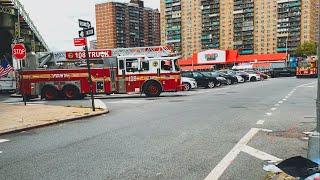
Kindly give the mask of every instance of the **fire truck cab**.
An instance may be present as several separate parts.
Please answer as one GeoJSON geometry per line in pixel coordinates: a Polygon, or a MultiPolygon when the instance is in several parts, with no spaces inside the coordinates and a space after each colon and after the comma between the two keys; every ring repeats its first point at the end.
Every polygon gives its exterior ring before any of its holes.
{"type": "MultiPolygon", "coordinates": [[[[90,57],[91,74],[93,82],[93,90],[94,94],[130,93],[143,93],[148,97],[157,97],[163,92],[170,92],[182,90],[180,71],[178,64],[178,57],[156,57],[150,58],[146,56],[115,56],[105,57],[100,53],[90,57]]],[[[90,84],[88,80],[88,72],[85,59],[81,58],[72,59],[68,58],[55,58],[55,54],[50,54],[49,57],[44,58],[39,68],[23,70],[20,77],[20,91],[28,97],[36,97],[40,96],[47,100],[60,99],[58,98],[69,99],[80,99],[90,92],[90,84]]],[[[67,52],[65,57],[69,56],[67,52]]]]}
{"type": "Polygon", "coordinates": [[[298,61],[298,64],[296,74],[297,78],[316,78],[318,74],[317,61],[317,57],[315,56],[311,56],[306,59],[301,61],[298,61]]]}

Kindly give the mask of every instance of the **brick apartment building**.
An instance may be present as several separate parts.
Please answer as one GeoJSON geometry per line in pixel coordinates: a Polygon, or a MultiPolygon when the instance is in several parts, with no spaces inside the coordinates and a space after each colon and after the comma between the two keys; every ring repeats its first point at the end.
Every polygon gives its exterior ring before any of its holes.
{"type": "Polygon", "coordinates": [[[143,47],[148,46],[156,46],[160,45],[160,14],[158,9],[153,9],[145,7],[143,1],[139,0],[131,0],[130,3],[110,2],[103,3],[95,5],[96,13],[97,44],[97,49],[114,48],[143,47]]]}
{"type": "Polygon", "coordinates": [[[194,0],[190,1],[184,0],[161,0],[161,40],[163,45],[167,44],[172,46],[185,57],[191,56],[194,51],[198,52],[207,49],[238,49],[240,54],[263,54],[292,52],[300,43],[309,40],[316,41],[319,33],[318,22],[317,18],[320,10],[317,6],[318,0],[219,0],[194,0]]]}

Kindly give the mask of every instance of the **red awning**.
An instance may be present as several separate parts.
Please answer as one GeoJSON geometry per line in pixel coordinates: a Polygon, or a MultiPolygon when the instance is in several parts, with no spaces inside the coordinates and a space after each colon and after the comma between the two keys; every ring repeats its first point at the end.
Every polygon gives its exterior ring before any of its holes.
{"type": "Polygon", "coordinates": [[[243,62],[251,62],[268,61],[282,61],[286,59],[286,53],[279,53],[275,54],[261,54],[245,55],[240,55],[237,60],[238,63],[243,62]]]}

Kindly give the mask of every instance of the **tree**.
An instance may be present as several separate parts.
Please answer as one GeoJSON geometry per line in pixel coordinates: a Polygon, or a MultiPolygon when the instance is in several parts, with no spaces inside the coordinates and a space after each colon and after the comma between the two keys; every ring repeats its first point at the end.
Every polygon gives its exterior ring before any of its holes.
{"type": "Polygon", "coordinates": [[[302,57],[304,57],[312,55],[316,55],[317,53],[317,46],[316,42],[312,41],[305,41],[304,43],[299,45],[294,51],[294,55],[302,57]]]}

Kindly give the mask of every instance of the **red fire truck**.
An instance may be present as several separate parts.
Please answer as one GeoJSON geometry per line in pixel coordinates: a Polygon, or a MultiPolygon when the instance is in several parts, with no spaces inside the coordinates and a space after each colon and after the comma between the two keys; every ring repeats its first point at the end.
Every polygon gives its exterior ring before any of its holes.
{"type": "Polygon", "coordinates": [[[317,57],[315,56],[311,56],[306,59],[301,61],[298,61],[298,64],[296,74],[297,78],[316,78],[318,74],[317,69],[317,57]]]}
{"type": "MultiPolygon", "coordinates": [[[[157,97],[163,92],[170,92],[182,90],[180,71],[178,64],[178,57],[162,57],[164,51],[158,49],[159,47],[153,48],[140,48],[122,49],[123,51],[118,49],[114,50],[102,50],[90,51],[89,55],[93,85],[93,90],[95,94],[128,93],[134,92],[144,94],[149,97],[157,97]],[[129,56],[126,54],[134,54],[129,56]]],[[[36,97],[40,96],[47,100],[51,100],[60,98],[69,99],[80,99],[90,92],[90,85],[88,79],[88,71],[86,65],[84,51],[75,51],[73,52],[62,52],[48,53],[39,59],[42,59],[39,67],[31,70],[24,69],[21,74],[20,87],[20,91],[28,97],[36,97]]]]}

